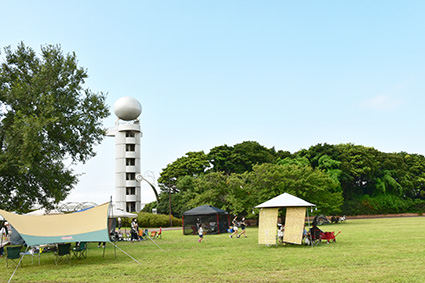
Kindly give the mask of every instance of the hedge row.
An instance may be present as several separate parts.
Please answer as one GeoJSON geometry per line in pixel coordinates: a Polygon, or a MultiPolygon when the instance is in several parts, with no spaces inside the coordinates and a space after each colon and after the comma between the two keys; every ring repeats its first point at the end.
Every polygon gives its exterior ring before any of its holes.
{"type": "MultiPolygon", "coordinates": [[[[169,215],[161,214],[155,214],[144,212],[138,212],[137,217],[138,223],[140,228],[163,227],[170,227],[170,222],[169,215]]],[[[173,227],[178,226],[176,227],[181,227],[182,225],[182,219],[173,217],[172,220],[173,227]]],[[[132,219],[128,218],[122,218],[122,226],[125,227],[129,227],[132,225],[130,224],[132,219]]]]}
{"type": "Polygon", "coordinates": [[[346,201],[345,205],[343,209],[343,214],[350,215],[372,215],[377,214],[400,213],[406,212],[411,213],[425,213],[425,201],[418,199],[405,198],[396,196],[394,195],[388,194],[386,195],[380,195],[372,197],[368,195],[365,195],[354,200],[346,201]]]}

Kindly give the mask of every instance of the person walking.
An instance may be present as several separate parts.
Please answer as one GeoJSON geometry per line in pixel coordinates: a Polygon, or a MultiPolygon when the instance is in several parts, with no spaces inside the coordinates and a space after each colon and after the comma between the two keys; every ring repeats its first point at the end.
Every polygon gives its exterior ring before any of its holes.
{"type": "Polygon", "coordinates": [[[229,238],[230,238],[234,237],[232,236],[238,233],[237,221],[237,217],[236,215],[232,221],[233,229],[234,232],[230,235],[229,234],[229,238]]]}
{"type": "Polygon", "coordinates": [[[244,216],[239,224],[241,228],[242,232],[236,237],[239,238],[241,237],[241,235],[245,235],[245,238],[247,238],[246,232],[245,228],[246,228],[245,218],[244,216]]]}

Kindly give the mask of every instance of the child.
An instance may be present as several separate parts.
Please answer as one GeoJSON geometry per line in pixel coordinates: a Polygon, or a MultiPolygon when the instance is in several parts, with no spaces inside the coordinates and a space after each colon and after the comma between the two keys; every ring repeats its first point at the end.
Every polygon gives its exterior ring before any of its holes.
{"type": "Polygon", "coordinates": [[[284,229],[284,224],[278,224],[279,227],[278,232],[279,243],[283,243],[284,229]]]}
{"type": "Polygon", "coordinates": [[[199,225],[198,231],[199,237],[198,243],[199,242],[200,244],[203,238],[203,230],[202,225],[199,225]]]}
{"type": "Polygon", "coordinates": [[[242,231],[237,237],[237,238],[241,238],[239,237],[244,234],[245,236],[245,238],[247,238],[245,229],[246,225],[245,221],[245,217],[243,217],[241,222],[239,223],[241,227],[242,231]]]}

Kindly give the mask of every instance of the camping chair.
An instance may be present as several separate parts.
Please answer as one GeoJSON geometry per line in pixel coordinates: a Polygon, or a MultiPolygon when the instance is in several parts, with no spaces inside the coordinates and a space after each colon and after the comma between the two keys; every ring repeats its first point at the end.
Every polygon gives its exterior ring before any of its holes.
{"type": "Polygon", "coordinates": [[[162,227],[160,227],[159,231],[152,231],[151,234],[151,238],[158,238],[158,237],[162,239],[162,227]]]}
{"type": "Polygon", "coordinates": [[[34,257],[35,257],[37,261],[38,259],[38,265],[40,265],[40,253],[41,253],[40,249],[34,248],[36,247],[31,247],[30,250],[29,254],[31,255],[31,262],[33,265],[34,261],[34,257]]]}
{"type": "MultiPolygon", "coordinates": [[[[23,246],[8,246],[7,248],[6,246],[6,251],[7,255],[6,260],[6,267],[8,267],[8,261],[11,261],[17,266],[19,262],[20,258],[20,254],[21,248],[23,246]]],[[[21,265],[22,267],[22,264],[21,265]]]]}
{"type": "Polygon", "coordinates": [[[56,265],[60,264],[65,261],[69,263],[69,259],[71,247],[71,243],[66,243],[68,244],[58,244],[57,247],[57,251],[54,253],[55,257],[55,261],[56,265]]]}
{"type": "Polygon", "coordinates": [[[87,258],[87,242],[78,242],[80,243],[76,243],[76,245],[72,250],[74,257],[78,258],[76,259],[87,258]]]}
{"type": "Polygon", "coordinates": [[[317,245],[321,243],[321,233],[320,229],[314,226],[310,229],[310,243],[312,243],[312,245],[317,245]]]}
{"type": "Polygon", "coordinates": [[[148,229],[140,229],[139,232],[139,239],[142,240],[146,240],[148,237],[148,229]]]}

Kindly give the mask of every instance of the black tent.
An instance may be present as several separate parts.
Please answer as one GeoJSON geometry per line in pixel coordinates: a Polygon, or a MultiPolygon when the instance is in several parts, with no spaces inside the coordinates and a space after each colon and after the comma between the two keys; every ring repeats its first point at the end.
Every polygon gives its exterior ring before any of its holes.
{"type": "Polygon", "coordinates": [[[197,234],[198,227],[202,224],[205,231],[207,231],[207,234],[215,234],[226,233],[230,223],[229,214],[225,211],[221,209],[214,207],[210,205],[204,205],[192,209],[187,211],[183,213],[183,235],[193,235],[197,234]]]}

